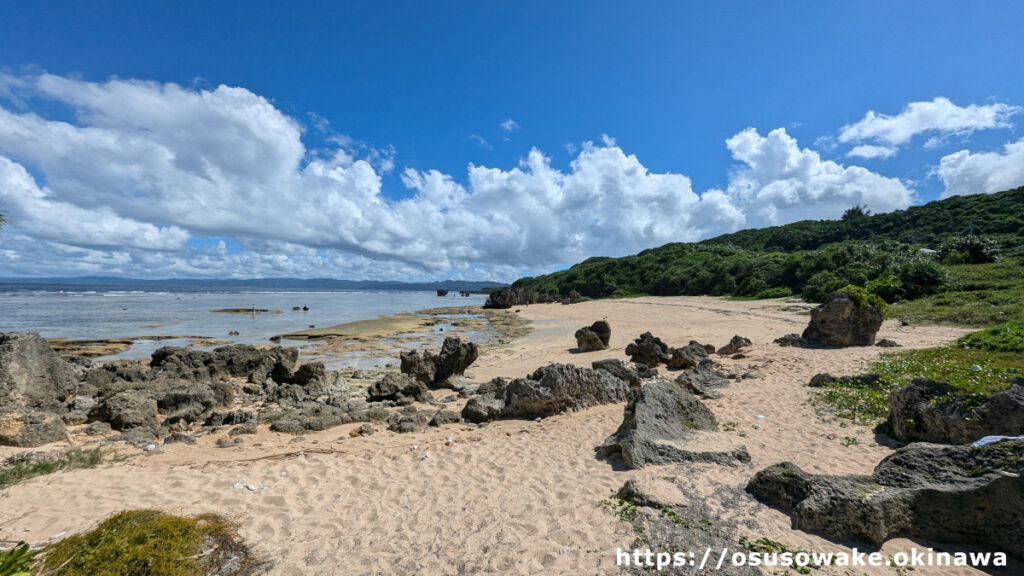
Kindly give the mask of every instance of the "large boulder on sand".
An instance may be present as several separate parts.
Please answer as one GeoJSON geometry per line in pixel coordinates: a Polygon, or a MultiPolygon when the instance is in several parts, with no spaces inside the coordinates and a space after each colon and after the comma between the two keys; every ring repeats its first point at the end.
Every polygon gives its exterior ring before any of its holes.
{"type": "Polygon", "coordinates": [[[66,429],[63,421],[59,416],[49,413],[34,411],[26,411],[22,412],[0,412],[0,445],[22,447],[36,447],[66,439],[66,429]]]}
{"type": "Polygon", "coordinates": [[[603,370],[608,372],[614,376],[627,382],[631,388],[638,388],[642,387],[644,379],[652,378],[658,375],[657,369],[651,368],[644,364],[639,364],[631,362],[625,363],[618,359],[606,359],[592,362],[591,367],[595,370],[603,370]]]}
{"type": "Polygon", "coordinates": [[[653,368],[660,364],[668,361],[670,357],[669,348],[660,338],[654,336],[649,332],[645,332],[626,347],[625,351],[626,355],[630,357],[633,362],[653,368]]]}
{"type": "Polygon", "coordinates": [[[611,331],[609,323],[603,320],[594,322],[591,326],[581,328],[575,332],[575,336],[577,343],[578,352],[585,352],[605,349],[609,346],[611,331]]]}
{"type": "Polygon", "coordinates": [[[670,356],[666,362],[666,367],[670,369],[687,369],[702,366],[710,365],[711,361],[706,347],[702,344],[696,341],[691,341],[688,345],[678,348],[674,348],[670,350],[670,356]]]}
{"type": "Polygon", "coordinates": [[[734,335],[728,344],[718,349],[717,353],[722,356],[729,356],[738,353],[744,348],[752,346],[752,341],[749,339],[738,335],[734,335]]]}
{"type": "Polygon", "coordinates": [[[624,414],[624,419],[618,430],[604,441],[599,450],[606,455],[619,454],[631,470],[650,464],[665,464],[686,461],[697,461],[732,464],[737,461],[749,462],[750,458],[745,447],[732,444],[726,437],[719,435],[717,422],[711,410],[693,395],[674,382],[658,381],[639,389],[632,390],[624,414]]]}
{"type": "Polygon", "coordinates": [[[874,344],[876,335],[884,319],[882,310],[876,306],[863,301],[859,301],[842,290],[831,295],[828,301],[811,310],[811,319],[801,337],[810,346],[838,347],[861,346],[870,346],[874,344]]]}
{"type": "Polygon", "coordinates": [[[182,379],[192,381],[205,381],[229,378],[248,378],[254,382],[261,382],[269,377],[278,382],[288,381],[292,376],[298,356],[298,349],[279,347],[261,347],[237,344],[218,348],[210,352],[178,347],[163,347],[153,352],[150,364],[151,369],[164,377],[182,379]]]}
{"type": "Polygon", "coordinates": [[[116,394],[102,401],[90,414],[89,419],[93,421],[101,421],[109,423],[113,429],[123,431],[141,428],[155,431],[159,425],[157,401],[150,394],[140,391],[131,390],[116,394]]]}
{"type": "Polygon", "coordinates": [[[504,417],[517,417],[522,418],[543,417],[565,412],[581,410],[596,405],[625,401],[629,387],[627,383],[605,371],[578,367],[568,364],[555,363],[539,368],[526,378],[518,378],[510,382],[503,379],[496,379],[481,386],[478,396],[471,398],[463,410],[462,415],[467,420],[478,423],[504,417]]]}
{"type": "Polygon", "coordinates": [[[450,377],[462,374],[478,358],[479,349],[476,343],[470,342],[464,342],[458,338],[446,337],[440,351],[436,354],[428,351],[407,351],[400,354],[400,371],[412,377],[430,387],[442,387],[446,386],[450,377]]]}
{"type": "Polygon", "coordinates": [[[977,546],[1007,553],[1018,558],[1024,558],[1024,458],[1024,441],[1011,441],[983,447],[955,446],[915,443],[899,450],[882,461],[871,475],[830,476],[808,474],[792,463],[780,463],[758,472],[748,484],[747,491],[764,502],[789,514],[794,528],[823,534],[839,542],[866,541],[879,545],[893,538],[908,538],[964,546],[977,546]]]}
{"type": "Polygon", "coordinates": [[[715,370],[709,365],[705,365],[683,371],[677,377],[675,382],[689,392],[699,397],[717,399],[722,395],[714,389],[729,386],[729,380],[723,375],[715,370]]]}
{"type": "Polygon", "coordinates": [[[35,333],[0,332],[0,410],[6,409],[11,410],[29,408],[61,412],[67,400],[76,393],[77,381],[73,368],[53,351],[47,341],[35,333]]]}
{"type": "Polygon", "coordinates": [[[920,441],[936,443],[963,444],[975,441],[985,436],[996,435],[1013,436],[1024,435],[1024,379],[1019,379],[1007,390],[994,394],[982,402],[972,401],[962,393],[958,393],[948,384],[924,378],[915,378],[909,385],[889,395],[890,411],[888,422],[894,437],[906,442],[920,441]]]}
{"type": "Polygon", "coordinates": [[[429,392],[425,384],[405,374],[387,373],[379,380],[371,385],[367,391],[368,399],[373,402],[390,401],[402,406],[418,401],[425,402],[429,399],[429,392]]]}

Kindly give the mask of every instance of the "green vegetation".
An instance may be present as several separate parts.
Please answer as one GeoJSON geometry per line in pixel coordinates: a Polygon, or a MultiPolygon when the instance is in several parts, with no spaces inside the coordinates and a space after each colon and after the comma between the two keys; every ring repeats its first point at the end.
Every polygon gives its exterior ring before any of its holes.
{"type": "Polygon", "coordinates": [[[1024,352],[1024,321],[1018,320],[1002,324],[977,332],[966,335],[958,340],[958,344],[963,347],[990,351],[1013,352],[1024,352]]]}
{"type": "Polygon", "coordinates": [[[38,458],[30,454],[13,456],[5,460],[0,470],[0,489],[3,489],[33,477],[48,474],[62,470],[66,470],[95,467],[103,461],[103,455],[99,448],[94,449],[73,450],[53,456],[38,458]]]}
{"type": "Polygon", "coordinates": [[[46,547],[39,555],[34,567],[40,576],[202,576],[207,574],[238,575],[251,573],[254,564],[229,523],[220,517],[209,515],[192,518],[173,516],[154,510],[138,510],[118,513],[103,522],[92,531],[69,537],[46,547]]]}
{"type": "MultiPolygon", "coordinates": [[[[765,537],[758,538],[753,540],[746,537],[741,537],[738,543],[748,551],[763,554],[776,554],[789,553],[795,556],[797,553],[804,553],[810,556],[810,552],[802,548],[793,548],[782,543],[765,537]]],[[[792,568],[800,574],[810,574],[812,569],[808,566],[793,566],[792,568]]]]}
{"type": "Polygon", "coordinates": [[[948,383],[954,388],[953,394],[961,398],[966,407],[982,402],[993,393],[1007,389],[1016,378],[1024,377],[1024,353],[965,348],[958,344],[951,346],[883,354],[880,360],[869,365],[868,371],[881,377],[873,384],[868,385],[863,382],[835,382],[814,392],[811,402],[816,405],[830,406],[838,417],[860,424],[871,426],[879,424],[887,418],[889,411],[888,395],[906,385],[914,378],[920,376],[948,383]]]}
{"type": "Polygon", "coordinates": [[[513,285],[529,291],[567,296],[572,290],[588,298],[623,297],[642,295],[709,295],[748,298],[777,298],[799,293],[808,301],[822,301],[835,291],[852,284],[893,305],[889,316],[924,322],[988,325],[1024,314],[1024,187],[996,194],[955,197],[891,213],[873,215],[861,206],[849,209],[841,220],[797,222],[789,225],[736,232],[696,243],[673,243],[621,258],[594,257],[564,270],[544,276],[518,279],[513,285]]]}
{"type": "Polygon", "coordinates": [[[14,548],[0,552],[0,576],[31,576],[30,568],[35,552],[30,550],[28,544],[21,542],[14,548]]]}
{"type": "Polygon", "coordinates": [[[952,324],[970,326],[988,326],[1004,322],[1009,318],[1024,318],[1024,260],[1005,258],[997,262],[987,264],[943,265],[949,277],[947,288],[942,292],[910,301],[898,302],[891,306],[889,316],[922,323],[952,324]]]}

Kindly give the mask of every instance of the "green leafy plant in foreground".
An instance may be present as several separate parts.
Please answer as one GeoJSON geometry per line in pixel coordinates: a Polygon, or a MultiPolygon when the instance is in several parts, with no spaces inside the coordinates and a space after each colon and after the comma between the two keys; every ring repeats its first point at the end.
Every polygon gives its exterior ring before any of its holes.
{"type": "Polygon", "coordinates": [[[20,542],[17,546],[11,549],[0,552],[0,576],[33,576],[30,570],[32,560],[37,552],[31,550],[27,543],[20,542]]]}

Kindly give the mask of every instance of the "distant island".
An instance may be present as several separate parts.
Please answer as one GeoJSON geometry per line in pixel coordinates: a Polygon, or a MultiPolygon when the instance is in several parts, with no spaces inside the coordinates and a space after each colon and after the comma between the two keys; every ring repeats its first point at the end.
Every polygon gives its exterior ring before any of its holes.
{"type": "Polygon", "coordinates": [[[100,276],[20,278],[0,278],[0,292],[18,290],[58,291],[71,289],[77,291],[110,289],[114,287],[127,290],[150,291],[176,290],[194,292],[218,291],[271,290],[292,291],[429,291],[446,290],[456,292],[464,291],[486,293],[507,285],[494,282],[451,280],[432,282],[412,282],[332,279],[326,278],[301,279],[295,278],[219,279],[140,279],[100,276]]]}

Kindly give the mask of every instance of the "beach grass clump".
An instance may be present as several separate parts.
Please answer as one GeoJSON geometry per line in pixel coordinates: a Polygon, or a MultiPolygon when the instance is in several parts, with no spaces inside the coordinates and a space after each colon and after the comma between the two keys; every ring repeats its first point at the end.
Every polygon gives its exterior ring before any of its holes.
{"type": "Polygon", "coordinates": [[[963,347],[990,351],[1013,352],[1024,352],[1024,321],[1020,320],[1007,322],[981,331],[971,333],[959,339],[957,343],[963,347]]]}
{"type": "Polygon", "coordinates": [[[91,531],[66,538],[43,549],[34,565],[36,576],[205,576],[213,574],[224,576],[239,576],[253,573],[258,565],[237,535],[231,523],[216,515],[185,517],[170,515],[157,510],[132,510],[118,513],[105,520],[91,531]]]}
{"type": "Polygon", "coordinates": [[[959,397],[966,405],[979,404],[995,393],[1008,389],[1015,379],[1024,377],[1024,352],[995,351],[951,345],[942,347],[886,353],[866,368],[869,373],[876,374],[880,377],[870,382],[865,380],[834,381],[819,389],[812,395],[811,404],[830,407],[838,417],[860,425],[875,426],[889,417],[889,394],[903,387],[918,376],[947,383],[954,388],[950,395],[959,397]]]}
{"type": "Polygon", "coordinates": [[[32,576],[31,569],[32,560],[36,553],[35,551],[31,550],[27,543],[21,542],[13,548],[5,550],[0,550],[0,576],[32,576]]]}
{"type": "Polygon", "coordinates": [[[95,467],[102,462],[104,456],[99,448],[72,450],[58,454],[40,457],[36,454],[29,453],[17,455],[7,458],[0,467],[0,490],[34,477],[49,474],[63,470],[69,470],[95,467]]]}

